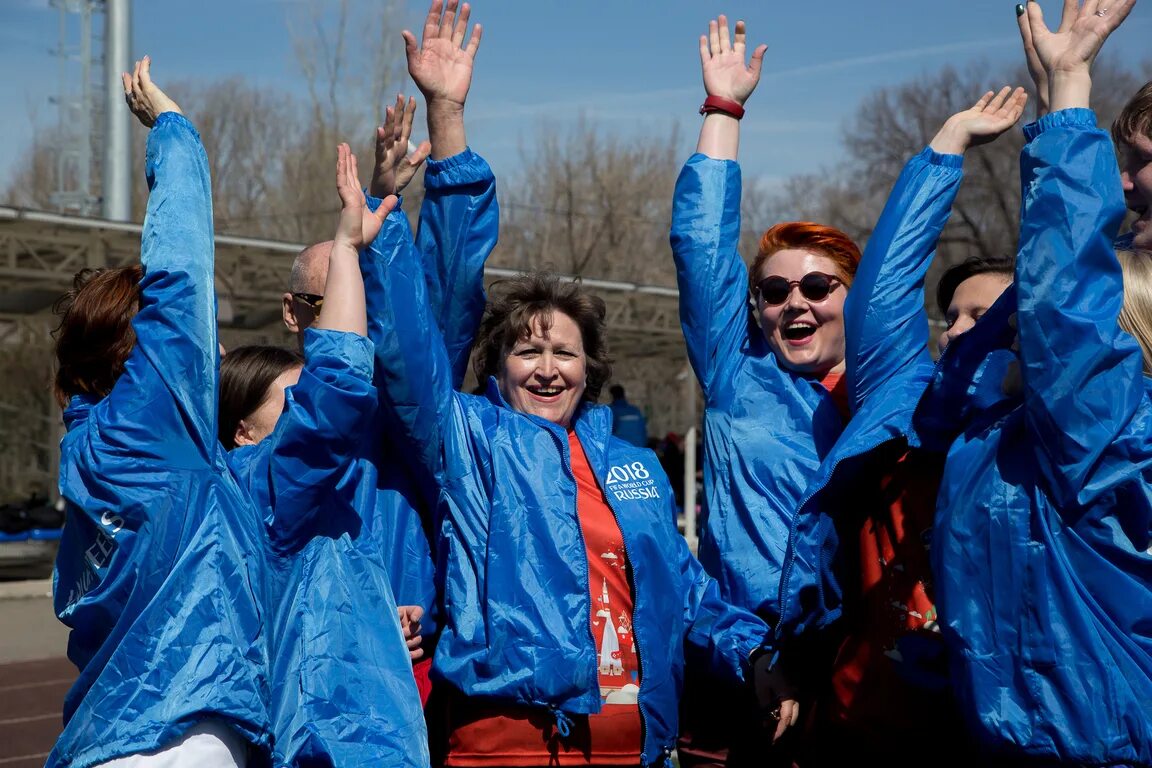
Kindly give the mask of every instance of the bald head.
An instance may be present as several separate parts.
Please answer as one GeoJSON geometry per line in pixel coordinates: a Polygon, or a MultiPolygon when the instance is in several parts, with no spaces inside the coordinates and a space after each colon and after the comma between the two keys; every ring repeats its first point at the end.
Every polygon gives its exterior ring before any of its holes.
{"type": "Polygon", "coordinates": [[[328,267],[333,241],[329,240],[309,246],[302,250],[294,260],[292,267],[290,281],[290,291],[295,292],[322,295],[324,291],[328,267]]]}
{"type": "Polygon", "coordinates": [[[292,266],[288,292],[283,295],[282,317],[285,324],[289,331],[298,336],[299,344],[303,343],[302,332],[314,322],[318,314],[315,307],[293,294],[306,294],[322,298],[324,293],[329,262],[333,241],[326,241],[306,247],[295,259],[292,266]]]}

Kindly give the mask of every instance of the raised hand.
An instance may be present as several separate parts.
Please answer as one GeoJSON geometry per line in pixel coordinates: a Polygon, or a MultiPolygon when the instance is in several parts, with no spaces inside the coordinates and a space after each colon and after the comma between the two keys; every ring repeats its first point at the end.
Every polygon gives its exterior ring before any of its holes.
{"type": "Polygon", "coordinates": [[[146,56],[141,60],[136,61],[133,73],[122,73],[121,77],[126,101],[131,111],[145,127],[151,128],[160,114],[170,112],[182,113],[178,105],[153,83],[150,77],[150,57],[146,56]]]}
{"type": "Polygon", "coordinates": [[[1091,66],[1108,36],[1124,21],[1137,0],[1085,0],[1082,4],[1077,0],[1064,0],[1063,11],[1059,27],[1055,31],[1049,30],[1044,21],[1042,10],[1038,2],[1026,2],[1025,14],[1030,35],[1039,62],[1046,72],[1049,84],[1049,105],[1054,110],[1088,106],[1091,86],[1090,75],[1091,66]]]}
{"type": "Polygon", "coordinates": [[[1018,122],[1029,98],[1024,89],[1006,86],[996,93],[988,91],[971,107],[955,114],[946,121],[930,145],[935,151],[947,154],[963,154],[969,147],[990,143],[1018,122]]]}
{"type": "Polygon", "coordinates": [[[407,29],[403,31],[409,72],[413,80],[424,95],[431,110],[433,102],[441,101],[462,108],[466,100],[472,76],[474,59],[480,43],[482,32],[481,24],[474,25],[471,36],[468,40],[468,23],[471,9],[468,3],[458,4],[459,0],[448,0],[446,8],[442,0],[433,0],[426,18],[421,42],[419,46],[413,33],[407,29]]]}
{"type": "Polygon", "coordinates": [[[1047,73],[1088,71],[1107,37],[1121,24],[1135,4],[1135,0],[1084,0],[1083,5],[1076,0],[1065,0],[1060,25],[1055,31],[1050,31],[1044,22],[1042,9],[1038,2],[1027,2],[1026,15],[1037,56],[1047,73]]]}
{"type": "Polygon", "coordinates": [[[337,189],[343,205],[334,238],[335,247],[350,247],[357,252],[366,244],[374,239],[385,219],[398,201],[394,195],[387,196],[375,212],[367,208],[365,197],[358,176],[356,159],[346,142],[338,145],[337,178],[337,189]]]}
{"type": "Polygon", "coordinates": [[[1049,112],[1049,87],[1047,73],[1037,54],[1032,38],[1030,23],[1026,15],[1025,5],[1020,4],[1016,6],[1017,21],[1028,71],[1035,87],[1036,107],[1036,115],[1037,119],[1043,116],[1049,112]]]}
{"type": "Polygon", "coordinates": [[[396,105],[387,107],[384,124],[376,129],[375,165],[369,191],[374,197],[383,198],[389,195],[398,194],[408,185],[430,153],[431,145],[428,141],[423,142],[412,152],[406,155],[416,108],[416,98],[404,99],[403,95],[397,95],[396,105]]]}
{"type": "Polygon", "coordinates": [[[734,40],[730,35],[727,17],[721,14],[718,18],[709,22],[709,34],[700,36],[700,52],[705,90],[709,96],[717,96],[734,101],[742,105],[754,90],[760,79],[763,59],[767,46],[762,44],[753,51],[750,64],[745,64],[746,50],[746,36],[744,21],[736,21],[734,40]]]}

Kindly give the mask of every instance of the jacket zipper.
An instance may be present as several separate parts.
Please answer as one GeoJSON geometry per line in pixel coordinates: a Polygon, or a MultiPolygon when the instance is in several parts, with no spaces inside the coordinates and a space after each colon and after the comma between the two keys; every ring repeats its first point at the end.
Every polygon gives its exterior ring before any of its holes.
{"type": "MultiPolygon", "coordinates": [[[[788,545],[788,555],[782,571],[778,594],[778,603],[780,607],[780,613],[772,634],[777,643],[777,651],[783,632],[783,626],[786,615],[785,603],[788,584],[796,555],[795,550],[796,529],[802,512],[809,502],[824,489],[835,475],[836,470],[843,461],[863,455],[888,441],[884,441],[848,455],[838,457],[813,490],[806,494],[796,509],[790,525],[788,545]]],[[[914,407],[900,424],[899,433],[906,438],[911,429],[916,410],[914,407]]],[[[927,386],[931,386],[941,365],[944,355],[935,361],[927,386]]],[[[826,566],[824,553],[821,552],[821,567],[826,566]]],[[[819,587],[823,596],[823,586],[822,581],[819,587]]],[[[854,412],[851,418],[856,417],[854,412]]]]}
{"type": "MultiPolygon", "coordinates": [[[[630,555],[623,527],[620,523],[619,515],[602,485],[600,476],[593,467],[593,473],[606,505],[611,512],[621,535],[621,541],[628,567],[628,581],[633,602],[632,608],[633,616],[633,638],[636,643],[636,654],[640,677],[640,686],[641,690],[637,695],[637,702],[641,723],[641,765],[647,765],[645,746],[648,730],[648,716],[642,694],[642,689],[645,678],[642,648],[639,635],[636,631],[636,612],[638,600],[635,584],[635,567],[634,562],[630,555]]],[[[670,750],[664,749],[665,757],[670,759],[670,750]]]]}
{"type": "MultiPolygon", "coordinates": [[[[562,440],[554,428],[547,427],[560,449],[565,473],[571,481],[574,491],[574,500],[578,492],[578,485],[573,471],[571,467],[571,459],[566,439],[562,440]]],[[[579,518],[578,507],[574,507],[576,526],[583,555],[582,561],[584,565],[583,580],[585,587],[585,592],[590,595],[591,591],[590,580],[590,567],[587,557],[587,546],[579,518]]],[[[570,721],[566,714],[556,707],[552,707],[553,713],[557,720],[557,729],[559,734],[562,727],[566,730],[568,725],[561,726],[561,715],[566,720],[570,721]]],[[[586,618],[585,625],[590,645],[595,652],[595,639],[591,631],[590,614],[586,618]]],[[[597,683],[597,700],[599,701],[598,665],[594,664],[592,679],[597,683]]],[[[594,652],[593,659],[597,658],[594,652]]]]}

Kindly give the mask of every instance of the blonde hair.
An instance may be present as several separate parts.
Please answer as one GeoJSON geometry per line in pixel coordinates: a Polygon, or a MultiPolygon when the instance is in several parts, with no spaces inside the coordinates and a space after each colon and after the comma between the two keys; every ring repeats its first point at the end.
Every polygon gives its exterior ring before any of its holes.
{"type": "Polygon", "coordinates": [[[1120,328],[1133,336],[1142,349],[1144,362],[1143,371],[1146,376],[1152,376],[1152,252],[1145,251],[1117,250],[1117,257],[1121,265],[1123,277],[1123,302],[1118,321],[1120,328]]]}

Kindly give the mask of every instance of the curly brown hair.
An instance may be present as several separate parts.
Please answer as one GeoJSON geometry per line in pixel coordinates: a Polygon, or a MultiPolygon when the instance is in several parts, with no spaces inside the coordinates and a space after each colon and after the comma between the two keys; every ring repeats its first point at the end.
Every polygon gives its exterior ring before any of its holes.
{"type": "Polygon", "coordinates": [[[499,374],[506,356],[516,342],[531,336],[533,319],[539,318],[542,332],[551,328],[553,312],[560,312],[571,318],[580,329],[586,358],[586,384],[583,399],[595,402],[611,375],[612,360],[608,353],[605,338],[606,306],[600,298],[588,293],[577,283],[565,281],[550,273],[534,271],[494,283],[490,286],[488,303],[478,331],[473,368],[480,383],[499,374]]]}
{"type": "Polygon", "coordinates": [[[108,394],[123,371],[127,360],[136,343],[136,335],[130,323],[140,309],[141,293],[139,284],[143,276],[142,268],[139,264],[111,269],[83,269],[74,276],[73,288],[54,302],[53,310],[61,319],[53,334],[57,367],[53,388],[55,398],[63,409],[73,395],[88,394],[103,398],[108,394]]]}

